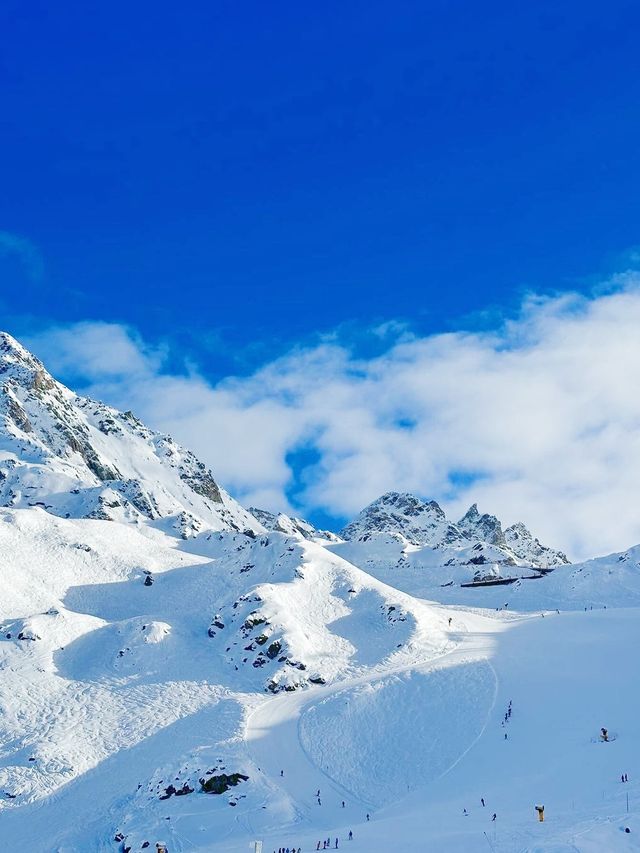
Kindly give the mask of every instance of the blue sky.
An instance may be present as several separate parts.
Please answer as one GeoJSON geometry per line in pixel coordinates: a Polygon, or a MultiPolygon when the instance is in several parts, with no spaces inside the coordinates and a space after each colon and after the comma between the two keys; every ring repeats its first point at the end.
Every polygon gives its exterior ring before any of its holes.
{"type": "MultiPolygon", "coordinates": [[[[6,329],[41,346],[41,354],[56,357],[45,336],[52,327],[97,323],[122,331],[145,353],[162,351],[160,372],[183,377],[193,371],[212,386],[232,375],[249,378],[276,359],[329,335],[368,360],[380,355],[410,332],[421,339],[445,331],[490,329],[521,312],[526,294],[591,293],[594,284],[636,265],[639,225],[640,64],[636,37],[640,16],[636,3],[388,2],[301,4],[226,3],[50,4],[5,0],[0,11],[2,107],[0,221],[0,304],[6,329]]],[[[312,426],[279,449],[289,471],[288,500],[303,493],[313,470],[328,466],[312,426]]],[[[82,375],[84,361],[61,360],[61,379],[91,387],[98,377],[82,375]]],[[[308,495],[301,508],[325,518],[328,504],[308,495]]],[[[399,413],[397,425],[410,432],[417,419],[412,411],[399,413]]],[[[452,464],[453,481],[468,483],[468,469],[452,464]]],[[[123,402],[118,391],[100,385],[113,402],[123,402]]],[[[423,493],[435,483],[425,475],[423,493]]]]}
{"type": "Polygon", "coordinates": [[[248,369],[273,351],[314,332],[355,320],[366,324],[400,317],[424,331],[453,327],[470,313],[513,306],[523,289],[581,288],[637,242],[640,176],[636,161],[640,80],[635,32],[640,16],[634,3],[388,2],[304,4],[223,3],[45,4],[10,0],[2,4],[2,160],[1,227],[36,244],[45,273],[34,282],[15,261],[0,261],[5,314],[68,322],[90,318],[130,323],[152,339],[170,337],[199,356],[211,374],[248,369]]]}

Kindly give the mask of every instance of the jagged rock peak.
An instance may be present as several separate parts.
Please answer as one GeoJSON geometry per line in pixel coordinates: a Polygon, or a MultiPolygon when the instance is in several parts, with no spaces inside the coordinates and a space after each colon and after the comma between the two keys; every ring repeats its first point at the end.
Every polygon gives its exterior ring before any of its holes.
{"type": "Polygon", "coordinates": [[[481,514],[475,502],[457,524],[450,522],[442,509],[436,501],[424,501],[414,495],[406,493],[390,492],[383,495],[364,509],[340,534],[343,539],[364,542],[380,535],[392,537],[415,546],[441,548],[450,545],[454,551],[472,548],[474,553],[470,562],[485,563],[488,559],[512,565],[519,561],[523,564],[544,568],[569,563],[568,558],[562,552],[545,546],[535,539],[523,524],[515,524],[503,531],[501,523],[497,517],[486,513],[481,514]],[[487,548],[491,551],[490,558],[484,553],[487,548]]]}
{"type": "Polygon", "coordinates": [[[288,535],[299,536],[312,541],[317,539],[335,542],[340,541],[337,535],[329,531],[317,529],[309,522],[301,518],[289,516],[283,513],[278,514],[250,506],[249,511],[266,529],[284,533],[288,535]]]}
{"type": "Polygon", "coordinates": [[[541,567],[551,567],[556,565],[569,564],[569,560],[563,552],[541,544],[539,540],[533,536],[526,526],[522,522],[518,522],[505,529],[504,534],[507,545],[519,558],[530,562],[541,567]]]}
{"type": "Polygon", "coordinates": [[[410,493],[387,492],[369,505],[349,524],[341,531],[340,536],[345,539],[365,540],[378,533],[396,534],[402,536],[409,542],[416,545],[452,543],[463,538],[459,530],[449,523],[443,510],[436,501],[424,501],[410,493]]]}
{"type": "Polygon", "coordinates": [[[412,515],[416,516],[426,511],[441,519],[446,517],[443,510],[435,500],[424,501],[411,493],[390,491],[382,495],[368,506],[365,511],[379,506],[392,507],[400,511],[405,515],[411,516],[412,515]]]}
{"type": "Polygon", "coordinates": [[[0,332],[0,381],[12,380],[25,387],[37,391],[50,390],[55,386],[55,382],[41,362],[14,338],[6,332],[0,332]]]}
{"type": "Polygon", "coordinates": [[[476,503],[474,503],[460,520],[457,524],[457,527],[470,538],[476,538],[489,543],[502,547],[506,545],[505,538],[500,521],[495,516],[487,514],[480,514],[476,503]]]}
{"type": "Polygon", "coordinates": [[[210,470],[189,451],[181,447],[168,436],[150,430],[129,412],[122,413],[102,403],[79,396],[51,377],[42,363],[8,333],[0,333],[0,443],[3,452],[0,456],[0,506],[23,507],[38,506],[56,515],[137,522],[146,519],[160,523],[162,519],[175,519],[165,525],[170,532],[180,531],[181,536],[195,535],[201,529],[263,530],[261,525],[218,486],[210,470]]]}
{"type": "Polygon", "coordinates": [[[29,351],[12,336],[8,333],[4,331],[0,331],[0,361],[9,360],[15,360],[30,361],[34,362],[39,361],[29,351]]]}

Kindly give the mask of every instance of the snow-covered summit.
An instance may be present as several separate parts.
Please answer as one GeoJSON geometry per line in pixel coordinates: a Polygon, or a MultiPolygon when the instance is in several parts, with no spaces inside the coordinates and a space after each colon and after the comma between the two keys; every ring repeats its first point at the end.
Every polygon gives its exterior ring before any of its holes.
{"type": "Polygon", "coordinates": [[[222,489],[202,462],[167,436],[154,432],[143,424],[130,412],[122,413],[104,404],[75,394],[52,377],[41,362],[7,333],[0,333],[0,505],[16,507],[39,506],[54,514],[66,517],[129,521],[170,519],[165,526],[184,538],[204,529],[262,530],[260,524],[222,489]]]}
{"type": "Polygon", "coordinates": [[[569,559],[563,552],[541,544],[539,540],[535,538],[523,523],[517,522],[504,530],[504,536],[507,547],[515,553],[517,557],[541,568],[546,568],[570,563],[569,559]]]}
{"type": "Polygon", "coordinates": [[[385,561],[389,559],[390,539],[396,540],[399,546],[423,549],[437,549],[440,556],[436,561],[442,564],[467,563],[475,565],[493,562],[513,565],[519,563],[544,568],[569,563],[567,557],[561,552],[541,544],[522,523],[515,524],[503,531],[501,523],[497,517],[479,512],[477,505],[473,504],[458,523],[451,522],[436,501],[426,502],[409,493],[390,492],[383,495],[364,509],[340,534],[343,539],[353,543],[368,543],[369,547],[385,550],[385,561]]]}
{"type": "Polygon", "coordinates": [[[339,537],[330,531],[317,529],[309,522],[301,518],[289,516],[283,513],[278,514],[258,508],[250,507],[249,511],[262,525],[266,530],[284,533],[293,536],[301,536],[306,539],[313,541],[317,540],[331,542],[340,542],[339,537]]]}
{"type": "Polygon", "coordinates": [[[499,546],[506,546],[505,538],[500,521],[495,516],[488,514],[480,514],[478,510],[477,504],[474,503],[456,525],[468,539],[475,539],[499,546]]]}
{"type": "Polygon", "coordinates": [[[436,501],[424,502],[417,497],[408,493],[388,492],[362,510],[356,518],[341,531],[340,536],[346,540],[365,541],[375,534],[383,533],[396,534],[406,539],[408,543],[419,546],[449,544],[465,539],[460,530],[448,521],[444,512],[436,501]]]}

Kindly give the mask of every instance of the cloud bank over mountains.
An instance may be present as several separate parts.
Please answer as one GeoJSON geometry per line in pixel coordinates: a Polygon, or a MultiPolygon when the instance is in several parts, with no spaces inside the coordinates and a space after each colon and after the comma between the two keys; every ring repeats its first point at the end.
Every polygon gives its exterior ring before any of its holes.
{"type": "Polygon", "coordinates": [[[168,432],[211,465],[219,481],[244,504],[288,511],[295,510],[312,516],[317,510],[348,518],[386,490],[410,491],[442,502],[456,516],[472,502],[512,523],[523,518],[546,541],[552,541],[575,558],[617,550],[640,541],[640,276],[628,272],[592,296],[527,297],[518,316],[489,331],[463,331],[419,337],[392,323],[385,332],[386,350],[364,360],[338,335],[290,351],[246,377],[233,377],[212,385],[196,366],[187,364],[181,374],[169,370],[169,350],[147,344],[135,331],[121,325],[90,322],[54,327],[22,341],[44,360],[56,376],[81,391],[139,415],[153,427],[168,432]]]}

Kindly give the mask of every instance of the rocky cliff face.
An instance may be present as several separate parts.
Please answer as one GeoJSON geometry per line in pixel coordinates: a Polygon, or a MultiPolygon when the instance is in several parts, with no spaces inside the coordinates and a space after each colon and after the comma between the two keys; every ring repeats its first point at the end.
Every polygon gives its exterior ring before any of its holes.
{"type": "Polygon", "coordinates": [[[0,332],[0,505],[16,507],[39,506],[56,515],[127,521],[146,519],[157,521],[168,520],[167,529],[185,538],[203,529],[262,530],[261,525],[220,488],[205,465],[169,437],[150,430],[130,412],[122,413],[104,404],[77,395],[51,377],[44,365],[9,335],[0,332]]]}
{"type": "Polygon", "coordinates": [[[424,502],[415,496],[407,493],[389,492],[379,498],[367,507],[348,525],[339,534],[345,540],[365,541],[372,535],[382,533],[399,534],[413,545],[432,545],[451,544],[462,541],[464,537],[461,531],[448,521],[444,512],[435,501],[424,502]]]}
{"type": "Polygon", "coordinates": [[[539,540],[533,536],[523,523],[519,522],[505,529],[504,534],[507,547],[519,558],[541,568],[548,568],[559,565],[569,564],[569,560],[563,552],[541,544],[539,540]]]}
{"type": "Polygon", "coordinates": [[[468,539],[474,539],[501,547],[506,545],[505,538],[500,521],[493,515],[479,513],[477,504],[473,504],[456,525],[468,539]]]}
{"type": "Polygon", "coordinates": [[[260,523],[267,530],[284,533],[288,535],[299,536],[311,541],[339,542],[340,538],[336,534],[326,530],[319,530],[307,521],[297,517],[292,517],[282,513],[277,514],[261,509],[251,507],[249,511],[260,523]]]}
{"type": "Polygon", "coordinates": [[[355,542],[379,541],[381,535],[394,537],[412,547],[422,548],[451,549],[445,560],[482,564],[493,562],[511,564],[520,563],[545,568],[568,563],[567,557],[561,552],[541,544],[521,522],[503,530],[501,523],[494,515],[480,514],[475,503],[457,523],[450,522],[441,507],[434,501],[425,502],[412,494],[391,492],[380,497],[361,512],[340,534],[344,540],[355,542]]]}

